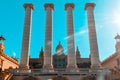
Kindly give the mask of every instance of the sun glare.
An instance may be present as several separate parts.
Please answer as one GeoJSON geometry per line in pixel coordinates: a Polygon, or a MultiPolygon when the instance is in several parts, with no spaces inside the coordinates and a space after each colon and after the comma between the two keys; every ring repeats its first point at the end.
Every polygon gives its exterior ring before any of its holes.
{"type": "Polygon", "coordinates": [[[114,23],[118,25],[120,25],[120,12],[115,12],[113,15],[113,20],[114,18],[113,23],[114,23]]]}

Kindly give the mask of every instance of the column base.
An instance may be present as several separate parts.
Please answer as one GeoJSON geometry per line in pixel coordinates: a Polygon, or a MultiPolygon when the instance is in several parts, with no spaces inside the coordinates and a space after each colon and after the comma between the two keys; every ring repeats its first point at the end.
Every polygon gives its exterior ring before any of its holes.
{"type": "Polygon", "coordinates": [[[74,65],[70,64],[72,65],[67,65],[66,72],[79,72],[79,70],[77,66],[78,65],[72,64],[74,65]]]}
{"type": "Polygon", "coordinates": [[[97,71],[104,69],[100,66],[102,65],[91,65],[91,67],[89,71],[92,72],[99,72],[97,71]]]}
{"type": "Polygon", "coordinates": [[[19,69],[18,68],[17,73],[31,73],[31,70],[29,69],[19,69]]]}
{"type": "Polygon", "coordinates": [[[43,72],[54,72],[54,70],[52,65],[43,65],[43,72]]]}
{"type": "Polygon", "coordinates": [[[24,66],[20,65],[18,70],[17,71],[17,72],[22,73],[31,73],[31,69],[30,71],[29,66],[24,66]]]}
{"type": "Polygon", "coordinates": [[[20,65],[19,68],[20,69],[29,69],[29,66],[20,65]]]}

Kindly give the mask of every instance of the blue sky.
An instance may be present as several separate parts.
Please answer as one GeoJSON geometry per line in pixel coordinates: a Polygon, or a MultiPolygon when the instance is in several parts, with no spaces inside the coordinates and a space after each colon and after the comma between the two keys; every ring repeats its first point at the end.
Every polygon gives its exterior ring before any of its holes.
{"type": "Polygon", "coordinates": [[[44,48],[45,30],[45,22],[46,16],[44,6],[45,3],[53,3],[54,5],[53,18],[53,48],[52,53],[55,54],[55,49],[59,41],[60,40],[64,48],[64,52],[67,53],[67,43],[66,39],[67,35],[66,28],[66,12],[64,9],[64,5],[69,2],[69,3],[73,3],[75,4],[74,13],[74,22],[75,42],[75,46],[78,46],[79,49],[81,54],[81,57],[89,57],[90,50],[89,49],[88,33],[87,18],[87,14],[85,10],[84,9],[85,4],[88,2],[92,2],[96,3],[96,6],[94,11],[95,17],[96,27],[98,43],[100,59],[101,61],[103,60],[114,53],[115,51],[115,40],[114,38],[118,32],[120,35],[120,0],[1,0],[0,3],[0,35],[3,35],[6,39],[4,44],[5,48],[5,54],[9,55],[10,56],[15,56],[16,58],[20,58],[21,51],[22,41],[24,22],[25,11],[23,5],[25,3],[32,3],[34,6],[35,10],[33,11],[32,20],[32,30],[31,39],[30,56],[33,57],[38,57],[39,55],[40,49],[43,45],[44,48]]]}

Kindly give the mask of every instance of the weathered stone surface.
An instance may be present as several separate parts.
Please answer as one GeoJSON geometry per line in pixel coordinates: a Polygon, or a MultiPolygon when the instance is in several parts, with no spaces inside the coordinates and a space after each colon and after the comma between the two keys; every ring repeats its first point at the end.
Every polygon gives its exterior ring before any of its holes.
{"type": "Polygon", "coordinates": [[[99,54],[97,41],[96,32],[95,24],[94,17],[94,10],[95,4],[93,3],[87,3],[85,7],[86,12],[87,10],[88,24],[89,35],[90,49],[91,63],[91,69],[96,70],[94,69],[99,69],[101,65],[100,66],[99,54]]]}
{"type": "Polygon", "coordinates": [[[74,32],[73,19],[73,14],[74,4],[68,3],[70,4],[66,4],[65,7],[66,12],[67,10],[67,36],[69,37],[67,40],[68,47],[67,45],[68,50],[67,63],[67,71],[73,72],[77,71],[76,58],[75,52],[74,39],[74,32]]]}
{"type": "Polygon", "coordinates": [[[45,7],[44,5],[46,12],[46,25],[45,38],[45,46],[44,59],[43,72],[49,72],[53,71],[52,58],[52,11],[54,7],[54,5],[52,4],[45,4],[45,7]]]}
{"type": "Polygon", "coordinates": [[[22,48],[21,57],[20,64],[20,68],[27,69],[29,69],[29,58],[30,48],[30,44],[31,30],[31,25],[32,19],[31,21],[32,13],[33,8],[34,9],[32,4],[24,4],[25,10],[26,11],[25,16],[24,29],[23,35],[22,48]]]}

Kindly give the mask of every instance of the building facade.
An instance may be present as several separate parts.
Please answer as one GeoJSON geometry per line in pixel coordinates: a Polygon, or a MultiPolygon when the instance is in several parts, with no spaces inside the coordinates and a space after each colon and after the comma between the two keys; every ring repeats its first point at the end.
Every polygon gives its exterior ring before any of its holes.
{"type": "MultiPolygon", "coordinates": [[[[65,55],[63,46],[62,46],[60,42],[59,42],[56,48],[56,52],[53,56],[53,64],[52,62],[54,70],[57,71],[65,71],[67,67],[67,55],[65,55]]],[[[44,58],[43,56],[44,52],[42,48],[41,47],[40,56],[39,58],[30,58],[30,63],[29,64],[31,69],[42,69],[44,61],[43,57],[44,58]]],[[[90,68],[91,63],[90,58],[80,58],[80,52],[78,48],[77,47],[76,54],[76,64],[78,68],[90,68]]]]}
{"type": "Polygon", "coordinates": [[[113,52],[113,55],[112,55],[106,59],[101,63],[103,67],[109,69],[111,71],[111,75],[108,76],[111,76],[112,80],[120,80],[120,35],[117,34],[116,38],[115,36],[116,41],[116,45],[115,46],[116,50],[114,54],[113,52]]]}
{"type": "Polygon", "coordinates": [[[4,42],[5,38],[1,36],[0,37],[0,80],[7,80],[12,74],[9,73],[9,69],[13,69],[18,68],[19,65],[17,60],[14,58],[12,58],[8,56],[4,53],[4,42]]]}
{"type": "Polygon", "coordinates": [[[69,3],[65,4],[65,10],[67,14],[67,36],[73,35],[72,37],[67,39],[67,46],[68,52],[66,56],[64,53],[64,49],[61,44],[61,42],[59,42],[56,48],[56,52],[54,56],[51,52],[52,48],[52,13],[54,9],[54,4],[46,4],[44,5],[46,13],[46,23],[45,36],[45,40],[44,51],[41,47],[40,56],[40,58],[34,58],[34,59],[29,57],[30,45],[31,26],[32,12],[34,10],[34,6],[31,4],[24,4],[25,12],[26,12],[25,15],[24,30],[23,35],[22,48],[20,64],[18,69],[13,69],[10,71],[13,75],[11,80],[109,80],[111,79],[106,79],[106,76],[110,74],[110,70],[106,69],[103,68],[99,59],[99,53],[97,41],[96,30],[94,16],[94,10],[95,4],[93,3],[88,3],[85,5],[85,9],[87,12],[88,21],[88,25],[90,48],[90,58],[81,58],[79,49],[77,47],[77,50],[75,52],[74,37],[73,12],[74,8],[74,4],[72,3],[69,3]]]}

